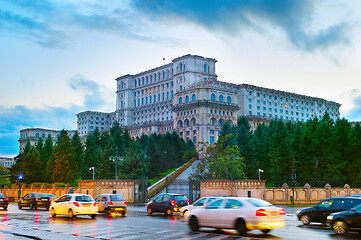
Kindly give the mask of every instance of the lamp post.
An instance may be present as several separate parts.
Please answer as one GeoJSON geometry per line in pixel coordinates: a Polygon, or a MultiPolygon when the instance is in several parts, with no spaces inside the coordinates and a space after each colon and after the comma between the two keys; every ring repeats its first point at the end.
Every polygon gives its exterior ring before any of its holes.
{"type": "Polygon", "coordinates": [[[89,170],[92,170],[93,178],[94,181],[95,179],[95,167],[93,166],[94,167],[90,167],[89,170]]]}
{"type": "Polygon", "coordinates": [[[261,172],[264,172],[264,170],[260,169],[256,170],[258,171],[259,179],[260,181],[261,179],[261,172]]]}
{"type": "Polygon", "coordinates": [[[124,160],[120,157],[114,156],[112,158],[111,156],[109,160],[115,162],[115,179],[118,180],[117,169],[117,161],[120,160],[124,160]]]}

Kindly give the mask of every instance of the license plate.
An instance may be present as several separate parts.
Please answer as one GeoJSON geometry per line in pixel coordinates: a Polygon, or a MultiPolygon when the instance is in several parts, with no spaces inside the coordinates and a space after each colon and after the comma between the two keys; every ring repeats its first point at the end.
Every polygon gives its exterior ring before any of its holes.
{"type": "Polygon", "coordinates": [[[92,205],[90,204],[81,204],[85,207],[88,207],[92,205]]]}
{"type": "Polygon", "coordinates": [[[123,210],[125,209],[122,208],[115,208],[116,211],[123,210]]]}
{"type": "Polygon", "coordinates": [[[40,201],[49,201],[47,199],[43,199],[40,201]]]}
{"type": "Polygon", "coordinates": [[[277,212],[270,212],[270,216],[278,216],[280,214],[277,212]]]}

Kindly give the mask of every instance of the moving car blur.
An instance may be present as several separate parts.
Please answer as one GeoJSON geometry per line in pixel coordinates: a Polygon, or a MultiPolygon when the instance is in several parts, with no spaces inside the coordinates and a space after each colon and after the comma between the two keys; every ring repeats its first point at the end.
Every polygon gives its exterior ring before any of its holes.
{"type": "Polygon", "coordinates": [[[222,198],[218,196],[210,196],[208,197],[204,197],[199,199],[192,204],[182,207],[180,210],[181,215],[184,216],[186,213],[186,216],[189,212],[189,211],[204,207],[208,204],[217,199],[222,198]]]}
{"type": "Polygon", "coordinates": [[[258,229],[266,233],[270,232],[272,229],[276,228],[285,227],[285,222],[284,217],[285,213],[284,209],[274,206],[270,203],[256,198],[234,197],[228,197],[219,199],[212,202],[204,208],[201,208],[190,211],[188,215],[184,216],[191,230],[196,231],[201,227],[208,227],[220,229],[235,229],[240,235],[244,235],[248,231],[258,229]]]}
{"type": "Polygon", "coordinates": [[[166,213],[164,214],[170,216],[175,213],[179,213],[181,208],[182,207],[188,205],[189,205],[189,201],[185,195],[179,194],[165,193],[167,194],[162,194],[157,197],[153,200],[147,203],[147,211],[150,216],[155,212],[166,213]]]}
{"type": "Polygon", "coordinates": [[[68,215],[70,219],[78,215],[88,215],[92,218],[96,217],[98,213],[98,208],[97,204],[90,195],[82,194],[65,194],[56,200],[51,203],[50,208],[50,212],[53,218],[57,215],[68,215]]]}
{"type": "Polygon", "coordinates": [[[127,209],[126,205],[127,203],[122,194],[104,194],[97,196],[95,199],[98,205],[98,210],[99,212],[103,212],[107,215],[112,215],[110,214],[114,212],[118,212],[123,216],[125,216],[127,209]]]}
{"type": "Polygon", "coordinates": [[[352,197],[331,197],[333,198],[328,198],[321,201],[312,207],[306,208],[302,210],[297,214],[298,218],[304,225],[308,225],[312,222],[326,223],[327,217],[332,213],[348,210],[360,204],[361,204],[361,199],[352,197]]]}
{"type": "Polygon", "coordinates": [[[361,204],[349,210],[331,214],[327,217],[327,221],[331,226],[334,232],[340,235],[345,234],[351,229],[357,228],[360,229],[361,227],[361,204]]]}

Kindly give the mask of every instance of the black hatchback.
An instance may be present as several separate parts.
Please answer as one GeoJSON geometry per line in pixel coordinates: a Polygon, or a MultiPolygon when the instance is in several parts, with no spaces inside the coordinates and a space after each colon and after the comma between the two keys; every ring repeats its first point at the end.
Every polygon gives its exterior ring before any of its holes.
{"type": "Polygon", "coordinates": [[[7,198],[2,194],[0,192],[0,207],[1,207],[5,210],[7,210],[8,206],[9,202],[8,204],[8,198],[7,198]]]}
{"type": "Polygon", "coordinates": [[[27,194],[19,200],[18,204],[18,208],[21,209],[24,207],[28,207],[31,209],[46,208],[44,209],[49,210],[50,205],[53,197],[52,198],[53,195],[46,194],[42,193],[29,193],[27,194]]]}
{"type": "Polygon", "coordinates": [[[328,216],[327,219],[328,222],[336,233],[341,235],[347,233],[349,229],[361,229],[361,204],[351,209],[351,210],[334,213],[328,216]]]}
{"type": "Polygon", "coordinates": [[[149,215],[152,215],[154,211],[155,212],[165,213],[165,215],[169,215],[170,216],[174,213],[178,213],[180,212],[180,208],[184,206],[189,205],[189,201],[185,195],[180,194],[176,194],[166,193],[167,194],[162,194],[158,196],[158,197],[151,201],[147,204],[147,211],[149,215]]]}
{"type": "Polygon", "coordinates": [[[302,210],[297,214],[298,218],[304,225],[308,225],[311,221],[312,222],[326,223],[328,216],[333,213],[338,212],[345,211],[350,209],[360,204],[361,204],[361,198],[345,197],[332,197],[321,201],[314,206],[302,210]]]}

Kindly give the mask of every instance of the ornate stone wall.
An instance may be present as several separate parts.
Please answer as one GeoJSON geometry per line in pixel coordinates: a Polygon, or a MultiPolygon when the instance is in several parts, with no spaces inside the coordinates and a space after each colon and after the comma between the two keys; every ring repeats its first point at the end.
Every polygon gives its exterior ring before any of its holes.
{"type": "MultiPolygon", "coordinates": [[[[134,202],[134,180],[79,180],[78,183],[79,187],[73,188],[73,193],[77,193],[88,194],[94,198],[100,194],[110,194],[112,193],[123,194],[123,195],[127,202],[134,202]]],[[[70,186],[68,184],[64,187],[59,187],[55,184],[51,187],[46,187],[43,185],[40,187],[35,187],[32,185],[29,187],[22,185],[20,189],[21,191],[21,197],[29,193],[36,192],[41,193],[45,193],[54,194],[57,198],[64,194],[69,193],[70,186]]],[[[9,198],[18,199],[18,186],[14,184],[11,188],[7,186],[0,190],[2,194],[9,198]]]]}
{"type": "MultiPolygon", "coordinates": [[[[249,197],[247,196],[263,199],[274,204],[291,204],[291,196],[293,196],[293,190],[286,183],[282,187],[266,188],[265,185],[265,181],[253,180],[206,180],[201,182],[201,197],[208,196],[226,196],[249,197]]],[[[333,188],[327,183],[324,188],[312,188],[308,183],[303,187],[298,187],[294,189],[294,198],[295,204],[315,204],[321,200],[331,197],[336,197],[349,196],[355,194],[361,194],[361,188],[352,188],[347,184],[342,188],[333,188]]]]}

